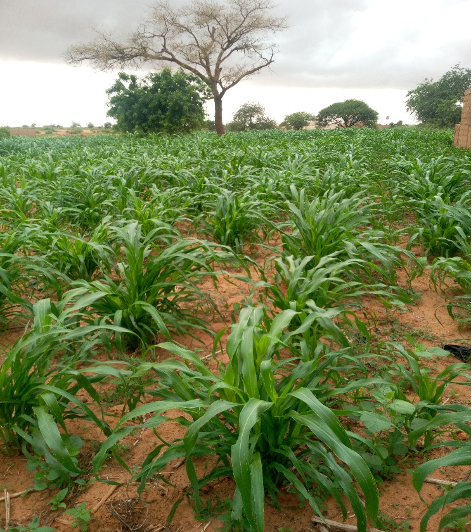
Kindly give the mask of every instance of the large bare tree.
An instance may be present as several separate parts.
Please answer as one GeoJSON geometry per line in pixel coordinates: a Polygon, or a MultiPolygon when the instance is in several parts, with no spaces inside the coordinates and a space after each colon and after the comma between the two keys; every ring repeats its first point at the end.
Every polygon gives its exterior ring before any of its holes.
{"type": "Polygon", "coordinates": [[[273,63],[276,49],[269,37],[286,27],[285,18],[270,15],[274,6],[270,0],[231,0],[225,1],[195,0],[188,5],[179,9],[174,9],[166,2],[159,2],[150,7],[149,14],[145,21],[123,41],[117,40],[109,33],[97,30],[97,39],[89,43],[81,43],[71,46],[66,53],[66,60],[71,64],[80,64],[84,61],[88,61],[99,70],[130,67],[139,68],[144,63],[160,65],[171,63],[195,74],[210,88],[215,104],[215,125],[218,134],[224,134],[222,115],[222,99],[226,92],[241,81],[273,63]]]}

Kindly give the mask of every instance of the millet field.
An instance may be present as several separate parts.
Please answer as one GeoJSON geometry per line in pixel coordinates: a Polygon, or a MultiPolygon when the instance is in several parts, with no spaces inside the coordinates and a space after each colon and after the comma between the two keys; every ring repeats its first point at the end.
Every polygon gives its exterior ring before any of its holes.
{"type": "Polygon", "coordinates": [[[313,519],[352,525],[351,530],[407,531],[468,530],[470,483],[470,151],[452,147],[452,131],[403,127],[386,129],[333,130],[177,135],[99,135],[88,138],[0,138],[0,480],[2,503],[0,530],[48,532],[54,530],[172,532],[198,531],[303,532],[322,530],[313,519]]]}

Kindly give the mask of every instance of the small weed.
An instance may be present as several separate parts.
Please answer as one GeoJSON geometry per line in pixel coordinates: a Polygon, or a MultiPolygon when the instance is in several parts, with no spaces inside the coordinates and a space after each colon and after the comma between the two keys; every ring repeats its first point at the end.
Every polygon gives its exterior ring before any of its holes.
{"type": "Polygon", "coordinates": [[[62,501],[67,497],[69,490],[69,488],[64,488],[56,494],[54,498],[47,503],[51,505],[51,510],[57,510],[61,508],[65,508],[66,504],[62,501]]]}
{"type": "Polygon", "coordinates": [[[9,527],[7,531],[0,527],[0,532],[53,532],[56,530],[55,528],[46,526],[40,526],[39,519],[38,515],[35,515],[34,519],[29,525],[25,526],[17,526],[9,527]]]}
{"type": "Polygon", "coordinates": [[[87,531],[89,522],[94,518],[91,514],[90,510],[87,509],[85,502],[82,502],[77,508],[77,506],[66,511],[65,514],[68,514],[72,516],[73,520],[71,528],[79,527],[81,532],[87,531]]]}
{"type": "Polygon", "coordinates": [[[203,521],[207,521],[213,516],[218,515],[224,512],[231,512],[232,508],[232,501],[229,499],[220,500],[217,496],[216,500],[209,499],[203,503],[198,512],[197,511],[196,507],[194,508],[195,512],[195,518],[203,521]]]}
{"type": "Polygon", "coordinates": [[[448,396],[452,399],[458,396],[458,393],[454,390],[451,388],[448,391],[448,396]]]}
{"type": "MultiPolygon", "coordinates": [[[[34,471],[34,488],[37,492],[46,489],[50,489],[65,488],[67,491],[69,488],[82,489],[87,483],[85,479],[79,476],[65,473],[61,467],[57,464],[47,462],[43,457],[38,454],[29,454],[26,468],[30,471],[34,471]]],[[[70,446],[71,452],[77,453],[77,459],[74,455],[73,459],[78,465],[80,456],[78,453],[79,448],[70,446]]]]}
{"type": "Polygon", "coordinates": [[[236,520],[232,517],[233,505],[233,500],[229,499],[225,499],[222,501],[218,499],[218,495],[216,493],[216,501],[211,502],[210,500],[206,501],[205,506],[200,508],[200,514],[196,518],[207,522],[212,516],[219,514],[218,519],[222,522],[222,526],[217,528],[218,531],[225,532],[244,532],[249,529],[249,525],[244,515],[242,517],[242,523],[236,520]]]}
{"type": "Polygon", "coordinates": [[[465,532],[469,529],[467,527],[468,523],[468,519],[466,518],[462,518],[453,523],[450,524],[449,527],[452,530],[456,532],[465,532]]]}
{"type": "MultiPolygon", "coordinates": [[[[380,526],[382,530],[388,531],[409,532],[411,524],[411,521],[407,520],[400,523],[396,522],[395,518],[392,518],[385,514],[380,512],[378,521],[380,526]]],[[[393,505],[394,507],[398,507],[400,505],[393,505]]]]}

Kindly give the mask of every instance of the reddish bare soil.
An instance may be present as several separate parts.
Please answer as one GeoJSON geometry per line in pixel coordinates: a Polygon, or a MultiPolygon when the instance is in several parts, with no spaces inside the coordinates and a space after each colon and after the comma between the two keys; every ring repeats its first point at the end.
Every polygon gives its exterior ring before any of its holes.
{"type": "MultiPolygon", "coordinates": [[[[90,479],[90,484],[81,492],[77,492],[67,500],[67,507],[73,507],[85,502],[95,518],[88,527],[91,532],[108,532],[134,530],[178,532],[214,532],[223,524],[212,514],[208,522],[196,520],[186,497],[186,491],[190,486],[183,461],[176,461],[168,466],[163,474],[170,484],[157,479],[147,485],[141,501],[137,499],[137,484],[130,482],[131,475],[111,459],[102,470],[101,478],[120,483],[118,488],[90,479]],[[166,524],[166,518],[175,502],[183,498],[170,524],[166,524]]],[[[422,298],[417,304],[394,310],[387,310],[375,300],[370,298],[364,302],[367,311],[377,318],[369,324],[378,341],[397,341],[406,343],[405,336],[410,335],[417,341],[429,347],[452,343],[470,345],[469,330],[460,330],[446,311],[443,297],[433,290],[426,271],[421,277],[413,281],[413,288],[422,298]]],[[[419,531],[419,523],[429,504],[443,492],[443,488],[426,483],[421,494],[425,502],[421,501],[412,484],[410,471],[414,469],[416,460],[424,458],[415,456],[401,464],[402,472],[379,486],[381,512],[384,517],[385,530],[419,531]]],[[[11,523],[29,524],[36,513],[40,516],[42,525],[54,526],[60,532],[70,531],[72,519],[61,511],[52,512],[48,503],[56,493],[45,489],[39,492],[30,491],[25,495],[11,500],[11,523]]],[[[266,503],[266,532],[305,532],[318,530],[310,520],[314,513],[308,504],[301,509],[296,495],[285,493],[279,498],[280,510],[266,503]]],[[[249,295],[250,285],[241,281],[226,279],[221,275],[216,292],[210,281],[203,283],[202,287],[212,292],[220,312],[220,317],[208,307],[208,319],[212,321],[211,327],[216,332],[230,325],[233,306],[249,295]]],[[[33,474],[26,469],[27,460],[22,456],[0,456],[0,486],[12,494],[26,490],[33,485],[33,474]]],[[[123,441],[123,456],[130,466],[139,465],[156,444],[156,439],[151,429],[131,435],[123,441]]],[[[226,361],[225,353],[217,353],[216,360],[211,357],[213,339],[210,335],[194,330],[201,343],[191,338],[175,338],[181,343],[193,348],[198,348],[212,370],[217,371],[217,360],[226,361]]],[[[219,501],[222,507],[225,499],[232,499],[235,484],[228,479],[211,485],[203,494],[215,506],[219,501]]],[[[444,395],[444,400],[470,405],[470,392],[468,386],[452,385],[444,395]]],[[[461,481],[471,470],[465,467],[441,468],[433,476],[444,480],[461,481]]],[[[167,442],[183,435],[182,427],[175,422],[169,421],[159,428],[167,442]]],[[[73,433],[89,440],[99,439],[99,435],[85,423],[75,422],[73,433]]],[[[435,358],[426,364],[435,372],[439,372],[448,365],[459,361],[452,356],[435,358]]],[[[342,522],[342,514],[332,500],[326,502],[326,518],[342,522]]],[[[5,349],[19,337],[22,331],[16,330],[1,334],[1,347],[5,349]]],[[[428,530],[437,530],[441,513],[430,520],[428,530]]],[[[440,447],[429,458],[441,457],[448,451],[440,447]]],[[[110,412],[120,413],[122,406],[117,399],[118,404],[109,408],[110,412]]],[[[257,261],[263,263],[268,254],[265,250],[257,255],[257,261]]],[[[345,523],[355,524],[353,513],[345,523]]],[[[203,472],[207,464],[199,463],[197,467],[203,472]]],[[[399,272],[400,285],[406,277],[399,272]]],[[[1,502],[2,518],[6,510],[1,502]]],[[[92,451],[89,445],[85,445],[91,456],[92,451]]],[[[255,267],[250,271],[255,277],[255,267]]]]}

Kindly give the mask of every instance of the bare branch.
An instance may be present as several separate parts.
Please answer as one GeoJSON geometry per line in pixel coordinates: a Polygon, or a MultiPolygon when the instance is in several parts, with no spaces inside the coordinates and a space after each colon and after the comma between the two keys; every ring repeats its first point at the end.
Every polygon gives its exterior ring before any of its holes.
{"type": "Polygon", "coordinates": [[[243,80],[270,65],[274,61],[275,47],[267,38],[287,27],[285,18],[271,15],[274,6],[271,0],[232,0],[229,4],[219,0],[194,0],[191,4],[176,10],[166,1],[158,1],[151,9],[146,22],[125,40],[116,40],[108,33],[97,31],[97,39],[89,43],[81,43],[71,46],[64,57],[69,64],[78,65],[86,61],[99,70],[123,69],[127,67],[138,68],[147,63],[152,63],[157,66],[171,63],[196,75],[206,83],[211,90],[216,104],[228,90],[243,80]]]}

